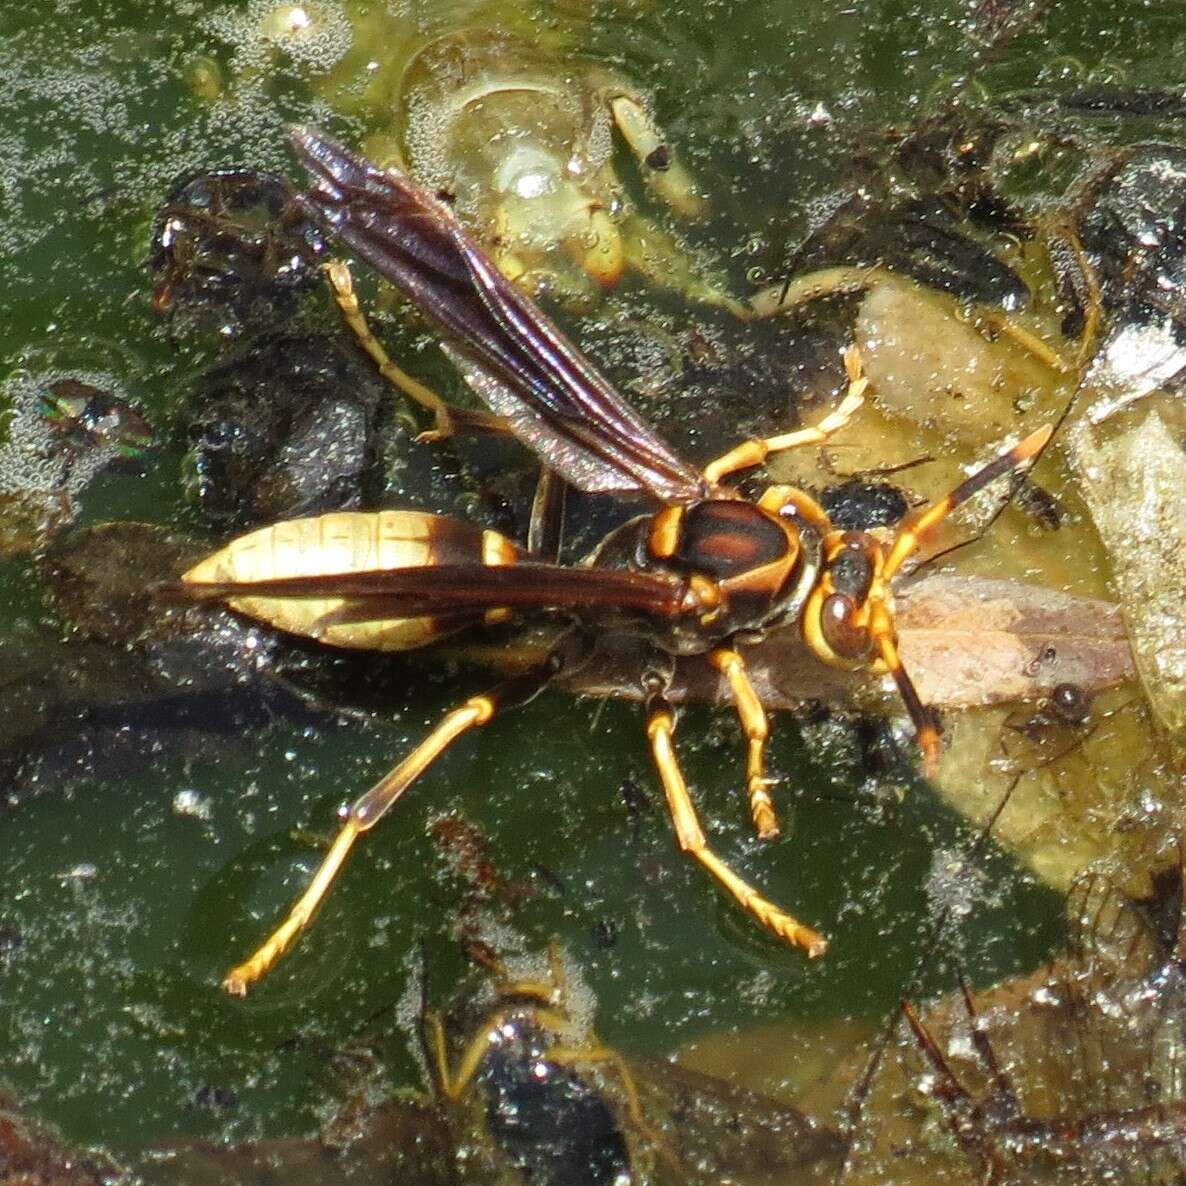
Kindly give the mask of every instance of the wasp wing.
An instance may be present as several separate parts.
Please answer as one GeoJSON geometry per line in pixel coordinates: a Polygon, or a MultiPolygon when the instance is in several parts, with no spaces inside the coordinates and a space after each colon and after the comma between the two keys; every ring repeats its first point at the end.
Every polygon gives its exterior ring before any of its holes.
{"type": "Polygon", "coordinates": [[[271,601],[339,599],[343,604],[331,613],[334,624],[433,615],[478,614],[494,608],[577,610],[606,607],[670,617],[679,613],[683,602],[681,584],[676,578],[621,570],[534,564],[499,565],[447,564],[332,574],[243,581],[185,581],[159,586],[160,595],[186,600],[271,601]]]}
{"type": "Polygon", "coordinates": [[[327,137],[303,128],[293,134],[296,152],[318,182],[298,203],[444,328],[455,341],[464,375],[489,407],[507,419],[515,433],[571,484],[589,492],[646,493],[665,503],[691,503],[708,492],[702,474],[666,445],[531,300],[516,289],[461,227],[450,209],[397,171],[381,171],[327,137]]]}

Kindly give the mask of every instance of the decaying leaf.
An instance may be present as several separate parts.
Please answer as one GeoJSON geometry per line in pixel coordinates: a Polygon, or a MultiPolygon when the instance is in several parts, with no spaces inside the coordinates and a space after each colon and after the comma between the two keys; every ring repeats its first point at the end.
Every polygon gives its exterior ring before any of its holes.
{"type": "MultiPolygon", "coordinates": [[[[1091,692],[1110,687],[1134,677],[1132,658],[1118,610],[1110,603],[1016,582],[936,575],[913,584],[898,595],[898,623],[903,660],[924,702],[942,708],[970,707],[1039,699],[1059,684],[1070,683],[1091,692]]],[[[869,678],[824,667],[805,647],[796,630],[786,629],[745,652],[752,679],[766,707],[783,710],[813,700],[835,701],[870,694],[869,678]]],[[[568,691],[641,699],[639,673],[643,659],[638,646],[628,641],[561,681],[568,691]]],[[[695,656],[679,662],[671,695],[676,701],[730,702],[727,683],[704,659],[695,656]]]]}
{"type": "Polygon", "coordinates": [[[1155,410],[1147,417],[1113,436],[1080,423],[1068,436],[1068,448],[1096,527],[1110,557],[1113,580],[1130,637],[1139,677],[1159,722],[1174,735],[1186,732],[1186,630],[1182,629],[1186,599],[1186,457],[1155,410]]]}
{"type": "Polygon", "coordinates": [[[936,576],[921,582],[898,595],[901,652],[924,701],[938,706],[961,707],[1037,699],[1064,682],[1094,692],[1125,681],[1133,677],[1133,660],[1120,615],[1114,605],[1101,600],[1068,595],[1052,589],[1000,580],[936,576]]]}
{"type": "Polygon", "coordinates": [[[1065,401],[1065,378],[1020,347],[1002,338],[991,342],[958,315],[952,299],[896,277],[871,286],[853,328],[875,404],[911,423],[929,425],[975,446],[988,445],[1019,430],[1017,406],[1024,403],[1028,410],[1027,426],[1034,427],[1065,401]]]}

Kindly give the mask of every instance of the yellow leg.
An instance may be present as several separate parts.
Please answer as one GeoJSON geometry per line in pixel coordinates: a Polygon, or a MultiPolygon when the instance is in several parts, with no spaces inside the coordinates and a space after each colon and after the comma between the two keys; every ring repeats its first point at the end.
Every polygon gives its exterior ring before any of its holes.
{"type": "Polygon", "coordinates": [[[883,602],[878,602],[874,607],[869,626],[870,633],[884,666],[893,679],[915,729],[917,741],[922,752],[924,772],[928,778],[936,778],[941,752],[940,732],[933,711],[924,706],[912,680],[902,664],[890,615],[883,602]]]}
{"type": "Polygon", "coordinates": [[[645,1118],[634,1077],[626,1061],[620,1053],[602,1045],[590,1045],[585,1047],[554,1047],[547,1052],[548,1060],[559,1065],[579,1067],[583,1064],[605,1064],[612,1068],[619,1082],[626,1099],[627,1110],[636,1131],[640,1132],[655,1151],[662,1154],[674,1166],[678,1167],[680,1162],[664,1138],[645,1118]]]}
{"type": "Polygon", "coordinates": [[[502,432],[507,429],[502,419],[489,413],[451,408],[442,398],[393,362],[370,328],[360,308],[348,266],[342,261],[335,260],[326,265],[326,276],[332,292],[347,325],[355,335],[361,347],[373,361],[382,377],[434,416],[435,428],[419,435],[419,440],[427,442],[443,440],[453,435],[462,426],[471,429],[502,432]]]}
{"type": "Polygon", "coordinates": [[[744,660],[736,651],[723,648],[709,653],[708,660],[728,681],[741,726],[748,741],[746,775],[746,783],[752,818],[760,839],[772,839],[778,836],[779,830],[769,790],[775,781],[765,777],[764,750],[769,731],[766,713],[748,677],[744,660]]]}
{"type": "Polygon", "coordinates": [[[828,943],[820,934],[777,907],[742,879],[709,850],[674,751],[674,712],[660,696],[652,696],[648,703],[647,733],[681,849],[695,857],[730,894],[765,927],[790,944],[804,949],[810,959],[822,955],[828,943]]]}
{"type": "Polygon", "coordinates": [[[797,515],[817,531],[822,538],[834,530],[831,521],[819,503],[807,493],[795,487],[784,485],[776,485],[767,488],[758,500],[758,505],[773,514],[779,514],[788,506],[793,507],[797,515]]]}
{"type": "Polygon", "coordinates": [[[308,886],[285,919],[251,957],[231,970],[222,982],[223,989],[232,995],[245,996],[250,986],[264,976],[291,946],[308,923],[330,887],[358,836],[375,825],[415,780],[453,741],[473,727],[485,724],[494,714],[497,705],[492,695],[476,697],[450,712],[411,754],[355,802],[330,850],[308,886]]]}
{"type": "Polygon", "coordinates": [[[548,952],[549,975],[547,980],[511,980],[504,965],[495,976],[500,995],[506,997],[537,999],[541,1006],[567,1012],[568,988],[568,978],[558,940],[554,939],[549,943],[548,952]]]}
{"type": "Polygon", "coordinates": [[[431,1068],[438,1093],[448,1098],[457,1098],[451,1094],[452,1078],[449,1068],[444,1027],[439,1015],[434,1010],[423,1014],[422,1023],[428,1034],[427,1044],[432,1064],[431,1068]]]}
{"type": "MultiPolygon", "coordinates": [[[[443,1024],[435,1013],[426,1014],[425,1021],[430,1027],[431,1044],[439,1090],[447,1098],[454,1101],[461,1099],[490,1050],[492,1037],[511,1021],[522,1008],[509,1007],[488,1016],[487,1020],[468,1042],[455,1070],[449,1071],[443,1024]]],[[[532,1010],[532,1018],[544,1029],[560,1032],[570,1023],[567,1014],[561,1009],[540,1007],[532,1010]]]]}
{"type": "Polygon", "coordinates": [[[1083,302],[1085,310],[1084,322],[1077,354],[1077,364],[1080,369],[1085,368],[1093,357],[1103,314],[1103,296],[1096,268],[1083,247],[1076,228],[1071,224],[1060,223],[1048,230],[1049,236],[1059,239],[1068,249],[1073,257],[1081,283],[1077,286],[1079,299],[1083,302]]]}
{"type": "Polygon", "coordinates": [[[710,484],[716,485],[726,476],[742,469],[762,464],[770,454],[807,445],[821,444],[846,425],[862,404],[868,381],[861,373],[860,355],[855,347],[849,347],[844,356],[849,382],[848,391],[839,406],[826,416],[818,425],[773,437],[746,441],[705,467],[704,473],[710,484]]]}

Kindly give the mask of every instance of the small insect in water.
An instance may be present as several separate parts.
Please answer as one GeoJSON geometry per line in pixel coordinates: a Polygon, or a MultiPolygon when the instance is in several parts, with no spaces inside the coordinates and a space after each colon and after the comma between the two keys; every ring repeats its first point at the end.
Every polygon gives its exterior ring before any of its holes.
{"type": "Polygon", "coordinates": [[[299,131],[294,144],[318,185],[296,200],[300,209],[412,298],[446,332],[451,356],[502,426],[535,451],[553,474],[583,491],[647,497],[661,508],[618,527],[581,566],[562,566],[544,550],[527,551],[493,531],[420,510],[344,513],[284,522],[238,538],[163,589],[171,596],[226,602],[232,610],[332,646],[399,651],[427,645],[458,629],[527,614],[558,619],[568,626],[543,662],[449,712],[421,744],[354,804],[333,846],[289,916],[250,958],[226,975],[224,989],[242,995],[271,968],[305,928],[358,837],[377,823],[422,773],[459,737],[539,693],[558,673],[587,661],[604,635],[644,638],[653,656],[641,677],[646,709],[646,733],[680,846],[768,930],[814,958],[827,949],[824,936],[766,898],[715,854],[706,838],[675,753],[675,710],[665,694],[678,657],[704,654],[728,684],[747,743],[746,786],[755,828],[764,839],[778,832],[766,769],[767,716],[747,674],[743,650],[777,628],[795,627],[819,661],[838,668],[889,673],[897,685],[929,763],[937,759],[940,733],[899,660],[894,620],[892,580],[940,522],[980,489],[1037,456],[1052,434],[1049,426],[1033,432],[938,502],[906,518],[888,545],[865,533],[837,530],[812,496],[792,486],[772,486],[753,502],[725,483],[732,474],[761,465],[771,453],[822,443],[845,425],[861,405],[866,384],[856,351],[847,352],[847,395],[818,425],[743,443],[701,469],[679,456],[636,414],[532,301],[511,285],[441,203],[394,171],[380,171],[317,132],[299,131]]]}
{"type": "Polygon", "coordinates": [[[555,947],[550,954],[550,976],[529,982],[510,979],[497,963],[494,990],[485,998],[460,1002],[469,1013],[444,1019],[429,1010],[423,1016],[425,1047],[439,1099],[457,1109],[477,1113],[489,1143],[530,1182],[616,1184],[637,1181],[632,1164],[641,1154],[630,1134],[647,1134],[631,1074],[619,1055],[599,1043],[587,1030],[588,1021],[570,1011],[565,970],[555,947]],[[461,1049],[451,1052],[449,1037],[463,1034],[461,1049]]]}
{"type": "Polygon", "coordinates": [[[42,397],[42,412],[61,443],[69,452],[78,453],[88,449],[112,449],[122,459],[132,459],[141,455],[152,440],[152,430],[139,410],[127,401],[78,379],[64,378],[49,383],[42,397]]]}

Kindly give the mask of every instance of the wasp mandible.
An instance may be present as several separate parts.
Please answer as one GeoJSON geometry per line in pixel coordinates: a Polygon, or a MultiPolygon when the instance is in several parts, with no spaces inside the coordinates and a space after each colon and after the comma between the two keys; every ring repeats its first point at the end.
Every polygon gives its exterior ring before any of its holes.
{"type": "Polygon", "coordinates": [[[771,486],[753,503],[724,482],[784,449],[821,443],[846,424],[861,405],[866,384],[856,352],[847,354],[848,394],[817,426],[743,443],[701,469],[679,456],[653,431],[531,300],[512,285],[442,204],[395,170],[381,171],[316,131],[298,130],[293,144],[317,184],[297,200],[300,209],[413,300],[445,332],[450,355],[493,414],[563,480],[582,491],[646,497],[660,507],[615,529],[582,565],[565,566],[521,548],[504,536],[452,518],[415,511],[334,514],[283,522],[238,538],[185,573],[171,593],[226,602],[232,609],[290,632],[336,646],[399,651],[420,647],[462,628],[525,614],[557,616],[569,626],[542,663],[452,710],[409,755],[355,802],[325,859],[286,919],[251,957],[226,975],[224,989],[240,996],[269,970],[306,927],[358,836],[374,826],[442,752],[461,736],[540,692],[560,671],[586,661],[603,635],[626,634],[645,639],[655,658],[643,677],[647,736],[681,849],[693,856],[759,923],[812,957],[823,954],[827,940],[746,882],[710,849],[675,753],[675,710],[665,695],[673,664],[682,655],[706,655],[728,684],[747,743],[746,784],[753,821],[762,838],[778,833],[765,765],[768,718],[748,678],[743,651],[772,630],[794,626],[823,664],[885,672],[894,678],[928,761],[938,756],[939,732],[898,658],[891,581],[935,526],[971,495],[1040,453],[1053,429],[1043,426],[986,466],[942,500],[908,517],[889,546],[864,533],[837,530],[812,496],[789,485],[771,486]]]}

